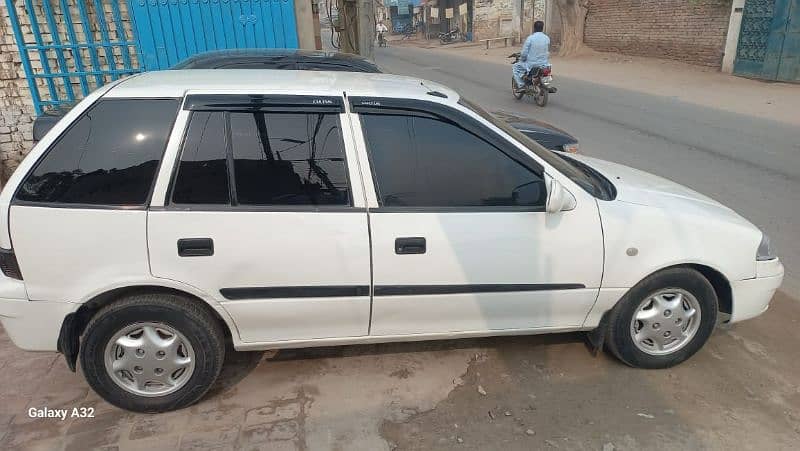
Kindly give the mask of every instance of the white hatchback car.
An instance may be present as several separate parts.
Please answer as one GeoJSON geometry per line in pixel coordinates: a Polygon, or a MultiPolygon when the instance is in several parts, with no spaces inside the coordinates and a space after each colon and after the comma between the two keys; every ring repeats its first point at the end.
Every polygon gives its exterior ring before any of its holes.
{"type": "Polygon", "coordinates": [[[762,314],[782,280],[783,268],[762,232],[728,208],[685,187],[633,169],[595,159],[551,153],[444,86],[416,79],[382,74],[235,70],[145,72],[108,85],[88,96],[61,120],[24,160],[0,195],[0,319],[10,337],[21,349],[62,352],[73,370],[78,360],[91,387],[112,404],[135,411],[164,411],[189,405],[204,395],[219,373],[228,341],[237,350],[248,350],[588,330],[595,346],[604,345],[627,365],[650,368],[668,367],[687,359],[704,344],[718,320],[739,321],[762,314]]]}

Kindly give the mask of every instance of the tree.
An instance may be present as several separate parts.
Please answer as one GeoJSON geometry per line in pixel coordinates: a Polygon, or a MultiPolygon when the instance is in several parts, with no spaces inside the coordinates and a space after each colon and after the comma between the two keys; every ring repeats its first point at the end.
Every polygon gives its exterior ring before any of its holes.
{"type": "Polygon", "coordinates": [[[559,51],[559,55],[564,56],[572,55],[577,53],[583,48],[584,30],[586,17],[588,12],[589,0],[553,0],[557,5],[560,17],[561,27],[561,43],[559,51]]]}

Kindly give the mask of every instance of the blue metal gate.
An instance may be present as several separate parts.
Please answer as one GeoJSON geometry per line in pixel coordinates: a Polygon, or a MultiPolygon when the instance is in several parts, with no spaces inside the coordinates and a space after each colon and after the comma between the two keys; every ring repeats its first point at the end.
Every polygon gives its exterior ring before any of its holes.
{"type": "Polygon", "coordinates": [[[735,74],[772,80],[791,81],[800,81],[800,0],[746,0],[744,7],[742,22],[734,69],[735,74]]]}
{"type": "Polygon", "coordinates": [[[41,115],[45,107],[53,107],[72,102],[108,82],[140,70],[135,57],[136,43],[123,18],[126,6],[123,0],[30,0],[20,1],[6,0],[11,25],[20,53],[20,58],[28,83],[36,114],[41,115]],[[24,14],[28,20],[20,23],[19,14],[24,14]]]}
{"type": "Polygon", "coordinates": [[[141,62],[146,70],[165,69],[196,53],[210,50],[244,48],[298,48],[298,42],[294,6],[294,0],[129,0],[139,44],[141,62]]]}

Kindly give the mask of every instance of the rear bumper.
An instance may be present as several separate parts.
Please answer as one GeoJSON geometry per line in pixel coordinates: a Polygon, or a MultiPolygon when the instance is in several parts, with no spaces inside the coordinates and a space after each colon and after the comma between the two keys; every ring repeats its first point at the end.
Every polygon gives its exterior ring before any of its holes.
{"type": "Polygon", "coordinates": [[[58,338],[64,318],[78,308],[79,304],[64,302],[32,301],[25,299],[18,299],[0,298],[0,322],[7,333],[16,346],[22,349],[32,351],[57,351],[58,338]]]}
{"type": "Polygon", "coordinates": [[[757,262],[757,277],[749,279],[731,282],[733,301],[731,318],[729,322],[732,323],[756,317],[766,311],[774,294],[781,284],[784,276],[784,269],[779,259],[763,262],[757,262]]]}

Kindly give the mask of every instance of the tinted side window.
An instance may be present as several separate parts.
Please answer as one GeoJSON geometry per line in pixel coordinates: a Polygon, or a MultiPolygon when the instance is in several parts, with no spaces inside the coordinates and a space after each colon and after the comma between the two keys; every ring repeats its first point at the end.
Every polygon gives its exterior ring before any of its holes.
{"type": "Polygon", "coordinates": [[[225,113],[221,112],[195,112],[191,116],[183,146],[180,163],[174,185],[172,199],[173,203],[190,204],[225,204],[230,203],[226,146],[225,113]]]}
{"type": "Polygon", "coordinates": [[[145,100],[123,99],[106,99],[99,101],[80,117],[56,142],[28,175],[17,192],[16,199],[23,201],[50,203],[105,205],[145,205],[180,102],[175,99],[155,99],[145,100]]]}
{"type": "Polygon", "coordinates": [[[545,204],[546,192],[542,177],[534,173],[490,144],[452,123],[430,117],[394,115],[362,114],[361,117],[375,177],[380,204],[385,206],[439,207],[514,206],[540,207],[545,204]]]}
{"type": "Polygon", "coordinates": [[[238,203],[244,205],[348,205],[350,200],[342,138],[337,114],[256,113],[231,112],[230,116],[231,140],[234,162],[235,189],[238,203]]]}

